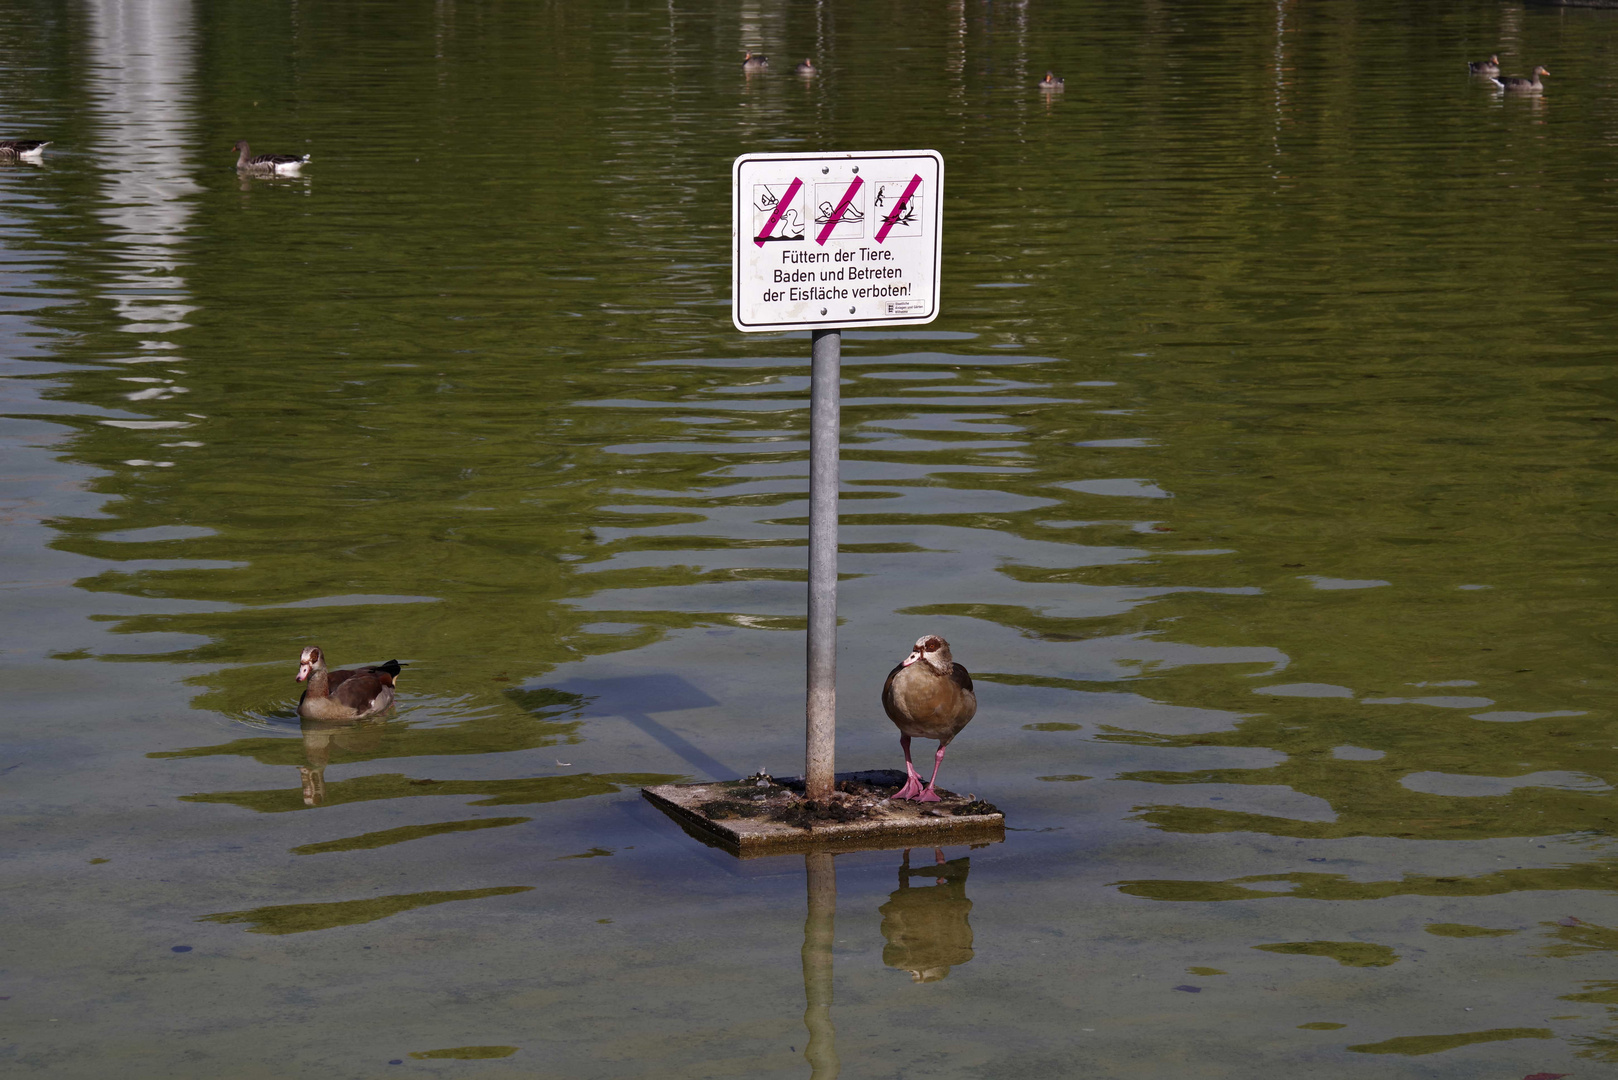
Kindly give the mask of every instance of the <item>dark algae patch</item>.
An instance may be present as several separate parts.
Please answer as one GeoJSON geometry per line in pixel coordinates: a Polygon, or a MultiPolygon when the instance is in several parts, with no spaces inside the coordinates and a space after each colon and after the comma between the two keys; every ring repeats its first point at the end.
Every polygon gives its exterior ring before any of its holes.
{"type": "MultiPolygon", "coordinates": [[[[369,774],[326,785],[323,805],[328,806],[411,797],[434,796],[468,797],[470,806],[528,805],[615,794],[624,787],[639,787],[678,780],[677,776],[658,774],[585,774],[507,779],[435,781],[411,778],[401,774],[369,774]]],[[[304,811],[308,809],[297,787],[292,788],[194,794],[180,797],[183,802],[227,804],[264,813],[304,811]]]]}
{"type": "Polygon", "coordinates": [[[1563,958],[1606,953],[1618,951],[1618,930],[1569,917],[1554,923],[1542,923],[1547,927],[1556,927],[1553,933],[1559,940],[1541,947],[1540,954],[1545,956],[1563,958]]]}
{"type": "Polygon", "coordinates": [[[1384,967],[1396,963],[1400,958],[1391,948],[1382,945],[1354,942],[1318,941],[1299,942],[1257,945],[1252,948],[1264,951],[1293,955],[1317,956],[1334,959],[1343,966],[1356,967],[1384,967]]]}
{"type": "Polygon", "coordinates": [[[291,853],[301,855],[372,849],[439,835],[520,824],[530,821],[529,817],[516,816],[467,820],[403,827],[366,833],[351,837],[293,847],[291,853]]]}
{"type": "Polygon", "coordinates": [[[1409,1056],[1418,1056],[1446,1051],[1473,1044],[1520,1039],[1550,1039],[1554,1037],[1550,1028],[1502,1028],[1470,1033],[1400,1037],[1377,1043],[1352,1045],[1346,1048],[1353,1052],[1373,1054],[1397,1054],[1409,1056]]]}
{"type": "Polygon", "coordinates": [[[1342,874],[1310,872],[1252,875],[1222,880],[1133,879],[1113,883],[1124,893],[1158,900],[1181,901],[1211,901],[1274,898],[1326,900],[1369,900],[1400,896],[1470,897],[1499,895],[1518,891],[1587,890],[1606,892],[1618,890],[1618,863],[1583,863],[1551,868],[1519,868],[1469,876],[1406,875],[1398,880],[1361,881],[1342,874]]]}
{"type": "Polygon", "coordinates": [[[510,1057],[518,1051],[519,1047],[491,1045],[492,1046],[470,1046],[413,1052],[408,1055],[414,1059],[446,1059],[467,1060],[496,1059],[510,1057]]]}
{"type": "Polygon", "coordinates": [[[1495,937],[1514,935],[1521,931],[1514,929],[1496,929],[1456,923],[1433,923],[1425,927],[1427,932],[1434,935],[1457,938],[1495,937]]]}
{"type": "Polygon", "coordinates": [[[248,932],[281,935],[329,929],[372,922],[414,909],[444,903],[533,891],[529,885],[453,891],[435,891],[379,897],[364,900],[271,906],[202,916],[197,920],[224,923],[249,923],[248,932]]]}

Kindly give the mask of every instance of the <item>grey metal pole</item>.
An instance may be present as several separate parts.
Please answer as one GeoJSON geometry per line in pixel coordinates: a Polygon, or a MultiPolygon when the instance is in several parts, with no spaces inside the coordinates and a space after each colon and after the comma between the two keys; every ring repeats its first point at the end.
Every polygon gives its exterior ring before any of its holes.
{"type": "Polygon", "coordinates": [[[808,853],[806,857],[807,912],[801,956],[806,1000],[804,1020],[809,1036],[804,1056],[811,1066],[811,1080],[834,1080],[841,1072],[835,1044],[835,1029],[831,1015],[833,1000],[833,950],[836,903],[836,877],[832,853],[808,853]]]}
{"type": "Polygon", "coordinates": [[[835,664],[840,418],[840,370],[841,330],[813,330],[811,398],[809,562],[806,725],[806,799],[823,803],[833,793],[835,772],[836,674],[835,664]]]}

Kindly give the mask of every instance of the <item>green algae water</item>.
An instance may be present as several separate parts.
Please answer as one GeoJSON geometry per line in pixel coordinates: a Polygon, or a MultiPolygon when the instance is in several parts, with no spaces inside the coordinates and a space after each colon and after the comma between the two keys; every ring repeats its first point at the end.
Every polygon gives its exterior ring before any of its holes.
{"type": "Polygon", "coordinates": [[[0,138],[51,138],[43,163],[0,166],[0,790],[6,795],[0,1059],[9,1075],[51,1077],[481,1076],[1376,1077],[1599,1076],[1618,1063],[1614,537],[1618,505],[1618,12],[1510,3],[746,3],[241,3],[0,0],[0,138]],[[638,799],[639,786],[802,768],[809,335],[738,335],[729,317],[729,164],[739,152],[915,149],[945,156],[943,317],[927,328],[849,333],[844,342],[839,768],[896,767],[901,754],[878,689],[920,633],[942,633],[978,683],[979,715],[950,749],[939,783],[1007,811],[1004,844],[740,862],[698,844],[638,799]],[[361,725],[300,724],[293,675],[309,643],[341,666],[403,660],[398,708],[361,725]],[[313,156],[298,179],[239,178],[232,143],[313,156]],[[1509,74],[1549,68],[1543,95],[1504,95],[1465,65],[1495,52],[1509,74]]]}

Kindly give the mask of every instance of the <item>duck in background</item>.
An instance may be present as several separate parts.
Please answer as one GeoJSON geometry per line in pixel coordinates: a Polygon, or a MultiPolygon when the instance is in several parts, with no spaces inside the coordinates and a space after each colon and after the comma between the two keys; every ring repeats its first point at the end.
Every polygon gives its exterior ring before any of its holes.
{"type": "Polygon", "coordinates": [[[1496,77],[1492,80],[1506,91],[1525,93],[1539,93],[1544,89],[1540,77],[1551,73],[1542,66],[1536,66],[1533,71],[1532,78],[1528,78],[1516,76],[1506,77],[1496,77]]]}
{"type": "Polygon", "coordinates": [[[900,730],[908,781],[890,798],[926,802],[942,801],[935,789],[936,777],[948,744],[973,718],[977,705],[971,677],[965,667],[953,661],[948,642],[936,635],[927,635],[917,640],[913,651],[886,678],[881,697],[887,715],[900,730]],[[939,740],[932,777],[924,787],[911,761],[911,740],[915,737],[939,740]]]}
{"type": "Polygon", "coordinates": [[[262,175],[276,175],[291,176],[298,175],[302,165],[312,160],[309,155],[262,154],[253,156],[247,140],[239,140],[231,147],[239,153],[236,169],[240,172],[262,175]]]}
{"type": "Polygon", "coordinates": [[[298,715],[307,720],[332,721],[353,721],[377,715],[393,704],[395,681],[403,666],[395,659],[379,665],[346,670],[328,671],[322,650],[314,645],[303,649],[296,681],[308,682],[297,708],[298,715]]]}
{"type": "Polygon", "coordinates": [[[1498,55],[1491,55],[1487,60],[1473,61],[1469,62],[1469,72],[1476,75],[1496,76],[1500,71],[1498,55]]]}
{"type": "Polygon", "coordinates": [[[754,54],[749,51],[744,54],[742,66],[745,71],[759,71],[769,68],[769,61],[767,56],[754,54]]]}
{"type": "Polygon", "coordinates": [[[815,66],[810,58],[807,58],[796,67],[796,73],[801,76],[814,76],[818,74],[818,70],[815,66]]]}
{"type": "Polygon", "coordinates": [[[1048,70],[1045,74],[1044,78],[1037,84],[1040,89],[1049,90],[1060,90],[1064,88],[1065,80],[1063,77],[1055,75],[1053,71],[1048,70]]]}

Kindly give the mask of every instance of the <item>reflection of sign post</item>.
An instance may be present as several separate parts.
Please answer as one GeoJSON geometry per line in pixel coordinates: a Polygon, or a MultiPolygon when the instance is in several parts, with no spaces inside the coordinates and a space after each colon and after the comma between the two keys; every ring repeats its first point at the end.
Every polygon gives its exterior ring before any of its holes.
{"type": "Polygon", "coordinates": [[[811,801],[824,802],[834,789],[835,660],[841,328],[925,324],[938,317],[943,161],[935,150],[847,154],[757,154],[738,156],[733,165],[733,322],[741,332],[812,330],[811,445],[805,795],[811,801]]]}

